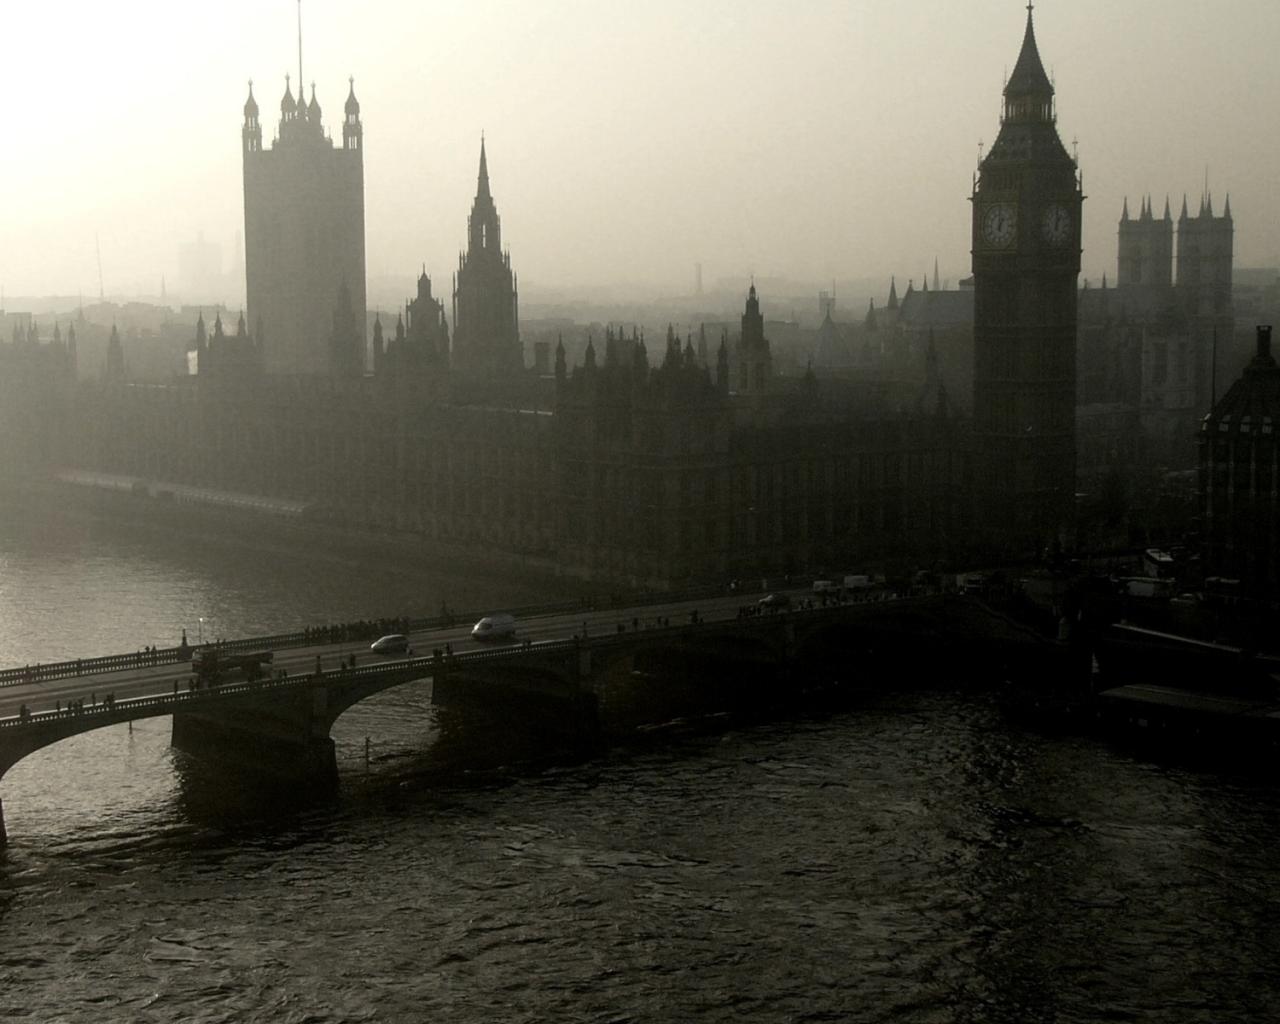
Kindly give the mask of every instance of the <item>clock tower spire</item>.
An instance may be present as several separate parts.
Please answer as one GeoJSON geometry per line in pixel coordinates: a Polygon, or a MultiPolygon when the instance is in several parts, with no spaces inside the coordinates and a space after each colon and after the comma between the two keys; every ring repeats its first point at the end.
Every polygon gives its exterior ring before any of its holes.
{"type": "Polygon", "coordinates": [[[1034,32],[1033,5],[1029,4],[1022,49],[1004,90],[1004,110],[998,137],[981,163],[972,198],[972,251],[975,297],[974,336],[974,429],[979,522],[990,524],[985,541],[1005,555],[1018,555],[1040,550],[1063,536],[1071,522],[1075,493],[1075,432],[1077,281],[1080,268],[1082,195],[1075,161],[1067,152],[1057,132],[1053,85],[1045,72],[1034,32]]]}

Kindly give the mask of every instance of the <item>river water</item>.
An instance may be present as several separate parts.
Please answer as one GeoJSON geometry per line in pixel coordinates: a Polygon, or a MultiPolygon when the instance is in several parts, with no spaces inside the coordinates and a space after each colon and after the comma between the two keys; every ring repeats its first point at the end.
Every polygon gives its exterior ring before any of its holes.
{"type": "MultiPolygon", "coordinates": [[[[1041,734],[1007,719],[993,695],[940,678],[902,692],[869,692],[844,707],[755,722],[678,723],[611,750],[557,761],[485,758],[446,765],[432,755],[442,730],[425,692],[405,686],[351,709],[335,727],[343,789],[335,803],[311,809],[260,803],[169,751],[167,718],[101,730],[31,755],[0,780],[11,843],[0,857],[0,1019],[45,1022],[542,1022],[561,1021],[1212,1022],[1273,1020],[1280,1005],[1280,801],[1272,782],[1255,776],[1155,762],[1097,738],[1041,734]]],[[[181,629],[229,637],[354,618],[532,601],[564,592],[498,577],[470,578],[318,550],[292,555],[283,545],[209,538],[197,545],[154,530],[51,513],[32,526],[0,521],[0,663],[15,664],[173,643],[181,629]]]]}

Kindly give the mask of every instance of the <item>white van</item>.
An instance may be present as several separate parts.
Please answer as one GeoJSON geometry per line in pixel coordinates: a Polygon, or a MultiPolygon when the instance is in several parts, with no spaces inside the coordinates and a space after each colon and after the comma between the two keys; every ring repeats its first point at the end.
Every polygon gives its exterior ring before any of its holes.
{"type": "Polygon", "coordinates": [[[497,640],[514,636],[516,629],[516,621],[512,615],[503,613],[484,617],[475,624],[471,632],[472,638],[479,641],[497,640]]]}

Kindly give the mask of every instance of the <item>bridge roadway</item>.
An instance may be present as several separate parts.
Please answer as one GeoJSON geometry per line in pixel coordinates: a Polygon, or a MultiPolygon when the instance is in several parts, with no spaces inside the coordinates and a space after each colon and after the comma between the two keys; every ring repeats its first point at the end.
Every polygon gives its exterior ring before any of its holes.
{"type": "MultiPolygon", "coordinates": [[[[185,693],[193,673],[188,663],[173,663],[10,684],[0,688],[0,719],[16,718],[24,704],[31,714],[49,712],[78,700],[87,708],[102,703],[109,693],[118,702],[138,698],[173,696],[176,682],[179,693],[185,693]]],[[[629,607],[532,616],[518,620],[515,644],[564,640],[583,633],[584,623],[588,637],[616,634],[620,623],[630,632],[637,621],[641,630],[657,628],[664,619],[673,627],[688,625],[695,610],[701,622],[735,620],[742,605],[755,605],[759,595],[735,593],[717,597],[629,607]]],[[[275,649],[273,671],[286,670],[290,677],[315,672],[318,656],[322,670],[333,670],[354,654],[357,666],[387,665],[406,659],[373,654],[367,640],[275,649]]],[[[434,649],[449,645],[454,654],[499,648],[512,644],[474,641],[470,636],[472,622],[408,633],[414,658],[428,657],[434,649]]],[[[803,589],[785,590],[794,604],[812,595],[803,589]]]]}

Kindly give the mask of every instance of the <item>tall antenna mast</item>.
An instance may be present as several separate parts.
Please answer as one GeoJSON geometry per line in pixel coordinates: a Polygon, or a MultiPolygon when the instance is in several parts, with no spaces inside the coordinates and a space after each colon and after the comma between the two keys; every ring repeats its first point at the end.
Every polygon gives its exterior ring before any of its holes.
{"type": "Polygon", "coordinates": [[[299,68],[299,85],[300,93],[304,89],[305,81],[303,77],[302,38],[301,0],[298,0],[298,46],[299,68]]]}

